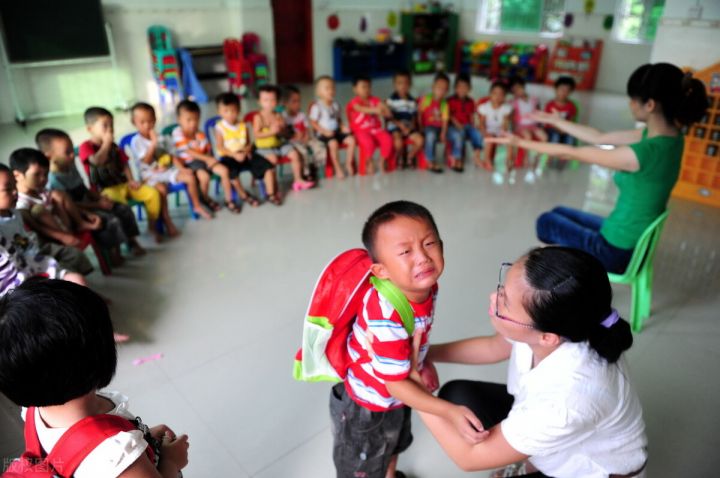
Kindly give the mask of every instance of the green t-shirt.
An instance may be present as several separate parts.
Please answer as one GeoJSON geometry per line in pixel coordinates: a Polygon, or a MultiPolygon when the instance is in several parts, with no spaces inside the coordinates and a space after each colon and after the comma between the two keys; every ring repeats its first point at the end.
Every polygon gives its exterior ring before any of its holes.
{"type": "Polygon", "coordinates": [[[600,232],[611,245],[623,249],[633,249],[645,229],[666,209],[667,202],[679,175],[684,144],[683,134],[679,134],[675,137],[665,136],[647,137],[647,129],[643,129],[641,141],[630,145],[638,160],[640,168],[637,172],[617,171],[614,176],[614,180],[619,190],[619,196],[614,210],[604,222],[600,232]]]}

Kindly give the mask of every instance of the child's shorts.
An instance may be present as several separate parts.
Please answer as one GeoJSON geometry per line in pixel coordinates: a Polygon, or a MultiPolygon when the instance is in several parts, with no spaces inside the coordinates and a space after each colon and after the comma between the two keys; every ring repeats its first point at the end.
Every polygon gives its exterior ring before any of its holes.
{"type": "Polygon", "coordinates": [[[295,148],[290,144],[284,144],[278,147],[272,148],[259,148],[255,150],[256,153],[266,158],[269,155],[276,155],[278,158],[286,156],[295,148]]]}
{"type": "Polygon", "coordinates": [[[346,138],[351,135],[342,131],[338,128],[332,136],[326,136],[321,134],[317,134],[317,139],[323,143],[327,145],[330,141],[335,140],[340,144],[342,144],[346,138]]]}
{"type": "Polygon", "coordinates": [[[411,430],[411,412],[408,407],[382,412],[373,412],[355,403],[346,392],[344,383],[338,383],[332,389],[330,395],[330,410],[333,438],[333,459],[338,477],[362,476],[368,478],[384,478],[392,457],[406,450],[413,441],[411,430]]]}
{"type": "Polygon", "coordinates": [[[189,168],[194,173],[201,170],[207,171],[212,176],[213,172],[206,162],[198,159],[194,159],[185,163],[185,166],[189,168]]]}
{"type": "Polygon", "coordinates": [[[239,161],[229,156],[220,157],[220,162],[227,167],[229,171],[229,175],[231,179],[236,179],[240,173],[247,171],[251,172],[252,176],[257,179],[262,179],[267,171],[274,168],[274,165],[264,157],[256,153],[253,153],[243,161],[239,161]]]}

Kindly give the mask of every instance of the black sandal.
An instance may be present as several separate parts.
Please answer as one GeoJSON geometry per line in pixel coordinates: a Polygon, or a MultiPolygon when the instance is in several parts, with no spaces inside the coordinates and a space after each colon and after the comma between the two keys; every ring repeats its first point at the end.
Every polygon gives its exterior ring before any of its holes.
{"type": "Polygon", "coordinates": [[[240,214],[241,212],[241,208],[236,204],[234,202],[230,201],[231,202],[225,202],[225,207],[231,212],[235,214],[240,214]]]}
{"type": "Polygon", "coordinates": [[[218,212],[221,208],[221,206],[216,202],[208,197],[209,198],[203,198],[202,201],[212,212],[218,212]]]}
{"type": "Polygon", "coordinates": [[[430,171],[434,173],[439,174],[444,172],[444,170],[443,168],[438,166],[435,166],[430,168],[430,171]]]}
{"type": "Polygon", "coordinates": [[[255,207],[259,206],[260,203],[258,199],[251,194],[247,192],[246,193],[245,197],[241,197],[241,201],[248,203],[251,207],[255,207]]]}

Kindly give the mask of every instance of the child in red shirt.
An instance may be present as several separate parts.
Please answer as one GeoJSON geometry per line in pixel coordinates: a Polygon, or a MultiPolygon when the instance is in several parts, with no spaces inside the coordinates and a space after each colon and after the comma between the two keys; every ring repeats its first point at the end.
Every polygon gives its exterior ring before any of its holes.
{"type": "Polygon", "coordinates": [[[475,103],[469,95],[471,88],[470,77],[466,74],[458,74],[455,83],[455,94],[448,99],[450,115],[450,122],[448,130],[448,134],[452,148],[450,159],[452,169],[458,172],[463,172],[464,168],[463,148],[465,141],[470,141],[473,148],[474,162],[476,166],[481,166],[481,153],[483,146],[482,138],[474,123],[475,103]]]}
{"type": "MultiPolygon", "coordinates": [[[[576,82],[572,77],[566,76],[561,76],[556,80],[554,85],[555,91],[555,96],[544,108],[545,112],[558,116],[563,119],[573,122],[577,120],[577,109],[573,101],[569,100],[569,95],[573,92],[576,86],[576,82]]],[[[548,142],[553,143],[561,143],[571,145],[575,145],[575,138],[568,134],[558,130],[549,125],[546,125],[546,131],[548,135],[548,142]]],[[[555,158],[551,158],[552,162],[550,164],[554,163],[558,169],[562,169],[566,163],[555,158]]]]}
{"type": "Polygon", "coordinates": [[[390,117],[390,112],[386,104],[378,98],[371,95],[371,82],[369,78],[364,76],[358,76],[353,81],[353,90],[356,96],[347,104],[347,114],[351,131],[355,137],[359,146],[359,170],[362,174],[367,161],[367,174],[374,174],[374,165],[372,161],[372,156],[376,147],[380,148],[381,157],[380,170],[385,171],[393,154],[393,142],[392,137],[383,127],[382,118],[390,117]]]}
{"type": "Polygon", "coordinates": [[[449,88],[449,79],[447,75],[443,73],[438,73],[435,77],[432,87],[432,93],[424,96],[419,99],[418,108],[420,119],[420,125],[423,130],[425,137],[425,154],[431,165],[430,171],[438,173],[443,173],[443,167],[435,159],[435,146],[438,141],[444,143],[446,140],[449,118],[449,109],[445,97],[449,88]]]}

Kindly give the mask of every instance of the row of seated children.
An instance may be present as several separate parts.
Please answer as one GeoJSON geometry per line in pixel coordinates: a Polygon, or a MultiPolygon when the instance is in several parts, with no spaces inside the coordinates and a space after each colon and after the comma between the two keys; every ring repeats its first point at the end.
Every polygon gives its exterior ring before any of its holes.
{"type": "MultiPolygon", "coordinates": [[[[422,150],[432,172],[443,172],[442,164],[435,151],[438,142],[449,143],[447,161],[452,170],[463,172],[464,143],[469,141],[473,148],[475,165],[493,170],[493,148],[486,148],[483,158],[483,136],[495,136],[512,132],[521,136],[542,141],[573,141],[566,135],[540,127],[532,115],[540,107],[537,99],[527,94],[524,80],[497,81],[492,84],[489,96],[476,102],[470,97],[471,81],[467,75],[457,75],[452,96],[446,98],[450,85],[450,79],[443,73],[438,74],[433,81],[431,92],[416,99],[411,95],[412,79],[408,72],[398,72],[393,77],[394,93],[384,102],[372,95],[370,78],[358,77],[353,80],[354,97],[346,107],[347,127],[343,125],[341,105],[335,100],[335,83],[328,75],[318,78],[315,89],[316,97],[310,106],[307,118],[301,111],[300,91],[293,87],[287,89],[283,106],[287,125],[291,130],[291,145],[310,163],[308,151],[321,158],[315,162],[322,167],[325,155],[339,178],[346,176],[339,162],[339,149],[347,149],[346,169],[348,174],[374,172],[374,165],[371,159],[375,149],[379,148],[381,157],[380,171],[396,165],[406,167],[414,164],[418,155],[422,150]],[[354,160],[354,149],[359,146],[359,159],[357,169],[354,160]],[[510,104],[505,101],[509,89],[515,97],[510,104]]],[[[555,87],[556,97],[546,105],[545,110],[572,119],[576,116],[575,106],[568,98],[575,86],[573,78],[564,77],[557,80],[555,87]]],[[[508,157],[509,181],[514,183],[517,153],[510,150],[508,157]]],[[[534,181],[537,159],[533,157],[528,161],[531,167],[525,177],[528,182],[534,181]]],[[[496,171],[492,177],[497,182],[503,182],[503,175],[496,171]]]]}

